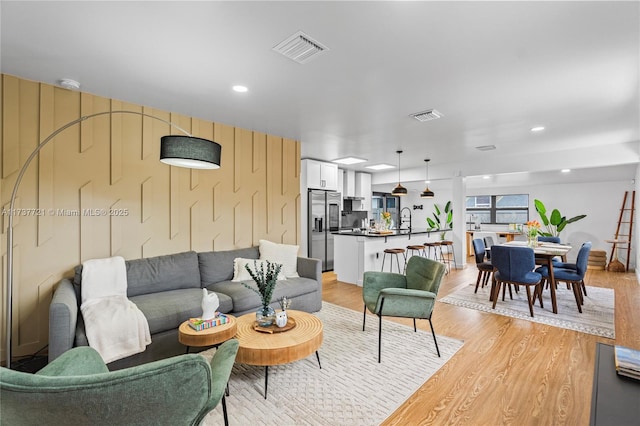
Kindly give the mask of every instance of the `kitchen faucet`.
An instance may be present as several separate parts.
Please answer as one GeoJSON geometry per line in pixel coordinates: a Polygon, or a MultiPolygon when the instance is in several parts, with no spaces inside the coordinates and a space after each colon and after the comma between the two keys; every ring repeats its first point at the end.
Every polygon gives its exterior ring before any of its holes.
{"type": "Polygon", "coordinates": [[[405,219],[405,216],[403,216],[403,212],[405,209],[408,210],[409,215],[408,216],[408,220],[409,225],[408,229],[410,233],[411,232],[412,226],[412,213],[410,208],[408,207],[403,207],[400,211],[400,224],[399,228],[402,228],[402,225],[407,222],[405,219]]]}

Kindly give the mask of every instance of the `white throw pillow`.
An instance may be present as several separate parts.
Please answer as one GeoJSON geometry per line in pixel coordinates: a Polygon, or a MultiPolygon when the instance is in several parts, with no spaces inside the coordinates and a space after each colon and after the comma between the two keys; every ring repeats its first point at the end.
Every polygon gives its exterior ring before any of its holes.
{"type": "MultiPolygon", "coordinates": [[[[255,266],[259,270],[264,263],[264,268],[266,273],[267,266],[265,260],[254,259],[238,258],[234,258],[234,275],[232,281],[237,282],[243,281],[252,280],[252,277],[246,269],[245,265],[248,264],[252,271],[255,271],[255,266]]],[[[277,277],[277,280],[287,280],[283,272],[282,267],[277,277]]]]}
{"type": "Polygon", "coordinates": [[[299,246],[295,245],[278,244],[267,240],[259,240],[260,259],[282,264],[283,266],[284,275],[288,278],[300,277],[297,271],[297,261],[299,246]]]}

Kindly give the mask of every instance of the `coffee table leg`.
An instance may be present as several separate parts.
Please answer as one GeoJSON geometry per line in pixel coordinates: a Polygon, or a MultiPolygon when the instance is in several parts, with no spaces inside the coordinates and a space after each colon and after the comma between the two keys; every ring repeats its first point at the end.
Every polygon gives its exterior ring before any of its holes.
{"type": "Polygon", "coordinates": [[[264,398],[267,399],[268,380],[268,375],[269,367],[267,366],[265,366],[265,385],[264,394],[264,398]]]}
{"type": "Polygon", "coordinates": [[[318,359],[319,368],[322,369],[320,361],[319,353],[318,351],[314,352],[316,353],[317,361],[318,359]]]}
{"type": "Polygon", "coordinates": [[[190,346],[187,346],[186,348],[186,352],[184,353],[189,354],[190,348],[190,346]]]}

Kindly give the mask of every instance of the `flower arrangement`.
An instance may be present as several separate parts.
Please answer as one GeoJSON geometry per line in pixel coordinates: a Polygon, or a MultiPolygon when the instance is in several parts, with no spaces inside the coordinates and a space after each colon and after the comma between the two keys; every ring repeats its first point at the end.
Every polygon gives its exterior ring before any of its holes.
{"type": "Polygon", "coordinates": [[[534,220],[526,222],[527,229],[528,227],[527,234],[530,239],[535,238],[539,233],[539,232],[541,225],[537,220],[534,220]]]}
{"type": "Polygon", "coordinates": [[[256,284],[257,288],[244,283],[241,283],[246,287],[257,293],[260,296],[263,307],[268,307],[271,302],[273,292],[277,283],[277,277],[282,267],[282,264],[274,263],[267,261],[265,262],[267,266],[265,272],[264,264],[261,262],[259,269],[256,261],[254,261],[254,270],[251,269],[247,263],[245,267],[256,284]]]}
{"type": "Polygon", "coordinates": [[[381,215],[383,220],[385,221],[387,227],[390,227],[391,225],[391,220],[392,216],[390,212],[386,211],[383,211],[381,215]]]}

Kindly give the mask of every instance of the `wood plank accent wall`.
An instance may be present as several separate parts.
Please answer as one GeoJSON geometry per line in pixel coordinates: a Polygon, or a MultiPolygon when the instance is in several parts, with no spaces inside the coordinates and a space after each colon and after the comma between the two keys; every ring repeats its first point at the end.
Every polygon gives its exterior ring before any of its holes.
{"type": "MultiPolygon", "coordinates": [[[[293,244],[300,243],[300,142],[293,140],[64,89],[3,74],[0,89],[0,148],[1,204],[6,211],[18,172],[31,152],[55,129],[81,116],[103,111],[124,110],[142,112],[170,121],[196,136],[214,140],[222,145],[221,169],[215,170],[193,170],[168,166],[159,162],[160,136],[182,132],[160,121],[132,114],[112,114],[89,119],[62,132],[42,150],[26,172],[18,194],[17,209],[38,209],[39,215],[23,215],[14,217],[14,282],[13,355],[34,353],[46,345],[48,336],[48,309],[55,284],[64,276],[71,276],[74,266],[88,259],[118,255],[131,259],[188,251],[226,250],[257,245],[260,239],[293,244]]],[[[5,342],[6,268],[6,218],[5,214],[2,221],[2,346],[5,342]]]]}

